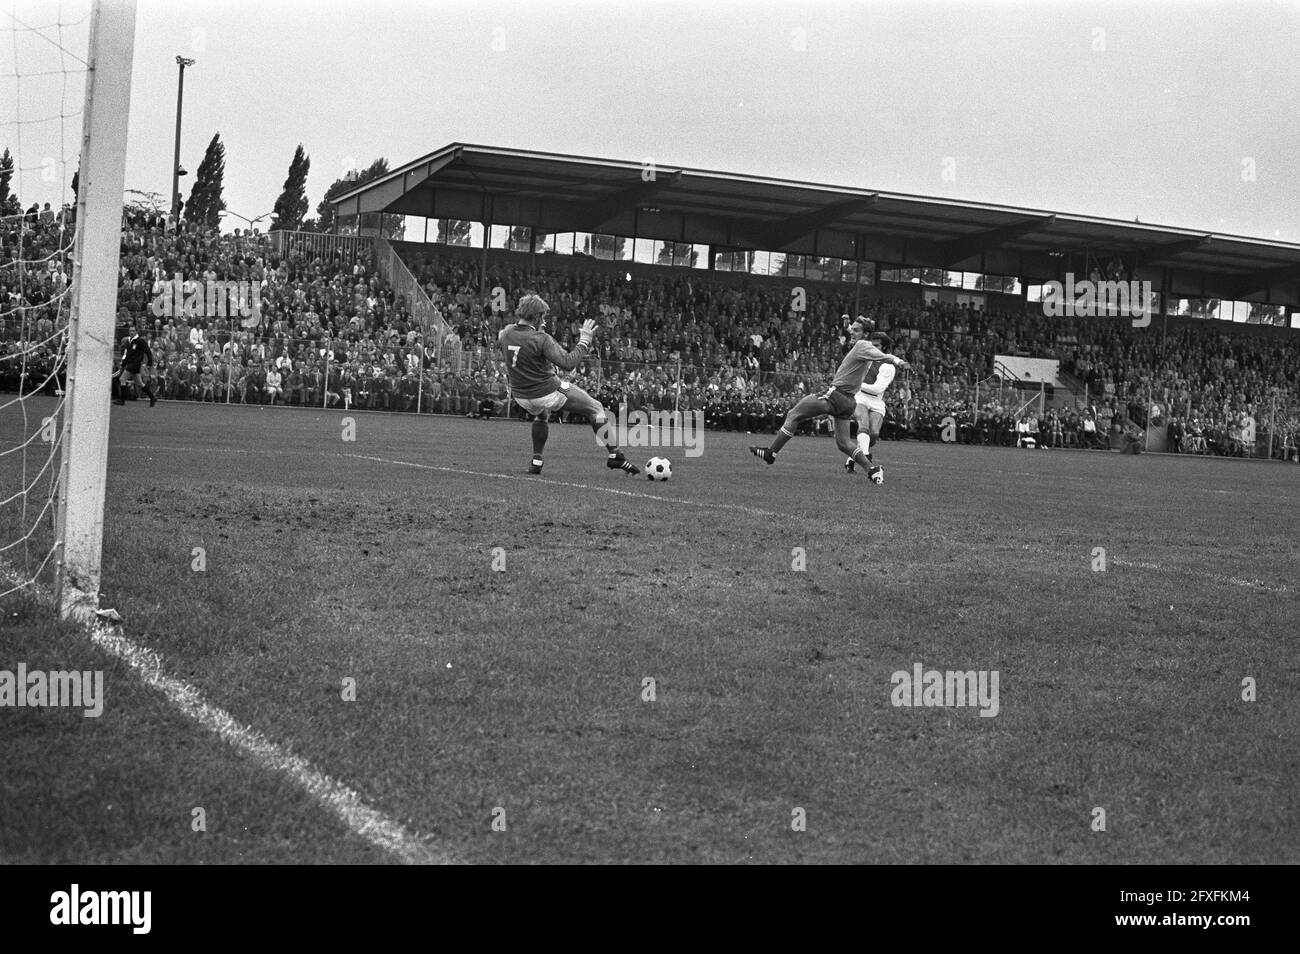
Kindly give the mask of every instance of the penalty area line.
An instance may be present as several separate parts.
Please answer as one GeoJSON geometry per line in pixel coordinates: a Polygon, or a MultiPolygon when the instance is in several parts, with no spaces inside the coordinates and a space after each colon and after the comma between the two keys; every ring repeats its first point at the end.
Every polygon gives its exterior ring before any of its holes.
{"type": "Polygon", "coordinates": [[[367,804],[357,792],[320,771],[304,758],[293,754],[250,727],[242,725],[228,712],[206,701],[195,687],[162,671],[162,662],[158,654],[103,626],[97,626],[91,629],[91,642],[126,663],[146,685],[158,691],[186,716],[245,754],[263,767],[288,777],[301,789],[337,817],[356,835],[396,857],[406,864],[448,864],[451,860],[432,850],[403,826],[367,804]]]}
{"type": "Polygon", "coordinates": [[[661,495],[545,478],[539,475],[525,475],[496,472],[483,472],[460,468],[428,464],[357,454],[345,454],[341,456],[359,460],[471,476],[507,479],[594,491],[654,501],[667,502],[710,509],[734,511],[765,517],[789,517],[790,515],[742,505],[674,498],[661,495]]]}
{"type": "MultiPolygon", "coordinates": [[[[346,827],[356,835],[407,864],[449,864],[454,862],[447,854],[435,850],[394,819],[367,805],[359,793],[322,772],[304,758],[295,755],[234,718],[231,714],[205,700],[198,688],[165,672],[161,655],[130,640],[115,626],[97,620],[83,625],[94,645],[126,664],[144,684],[161,693],[181,713],[252,759],[256,764],[287,777],[300,789],[341,820],[346,827]]],[[[42,604],[54,607],[54,597],[42,587],[28,583],[27,588],[42,604]]],[[[17,577],[7,566],[0,562],[0,579],[17,577]]]]}

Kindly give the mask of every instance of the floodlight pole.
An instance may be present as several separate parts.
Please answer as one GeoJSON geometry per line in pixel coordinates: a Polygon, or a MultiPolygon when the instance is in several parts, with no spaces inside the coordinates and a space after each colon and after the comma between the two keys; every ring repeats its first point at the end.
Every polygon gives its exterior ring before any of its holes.
{"type": "Polygon", "coordinates": [[[62,618],[89,622],[98,608],[109,431],[109,388],[112,372],[124,186],[124,174],[136,16],[136,0],[95,0],[91,17],[74,252],[73,298],[69,324],[70,339],[57,511],[57,598],[62,618]]]}
{"type": "Polygon", "coordinates": [[[179,69],[175,132],[171,213],[179,228],[180,212],[179,182],[180,168],[180,147],[184,72],[186,67],[194,64],[195,60],[177,55],[176,60],[179,69]]]}

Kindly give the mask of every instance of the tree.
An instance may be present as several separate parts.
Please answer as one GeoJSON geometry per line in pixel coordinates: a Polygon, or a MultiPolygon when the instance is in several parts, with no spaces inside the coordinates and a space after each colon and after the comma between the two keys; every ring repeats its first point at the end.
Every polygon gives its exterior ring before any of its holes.
{"type": "Polygon", "coordinates": [[[657,256],[657,265],[673,266],[673,264],[695,266],[698,259],[698,252],[691,243],[677,243],[664,241],[657,256]]]}
{"type": "Polygon", "coordinates": [[[317,216],[316,229],[321,232],[332,232],[336,225],[335,211],[331,201],[335,198],[388,173],[389,169],[388,161],[382,157],[375,160],[363,171],[352,170],[332,183],[317,208],[317,216]]]}
{"type": "Polygon", "coordinates": [[[1286,311],[1285,306],[1251,302],[1249,308],[1249,312],[1246,322],[1248,324],[1260,324],[1285,326],[1286,320],[1286,311]]]}
{"type": "Polygon", "coordinates": [[[141,215],[157,215],[162,213],[165,207],[165,200],[163,195],[159,193],[132,189],[127,189],[126,194],[132,197],[124,203],[124,207],[127,211],[141,215]]]}
{"type": "Polygon", "coordinates": [[[13,215],[22,213],[21,203],[17,196],[10,193],[10,184],[15,171],[15,165],[10,150],[6,147],[0,158],[0,215],[13,215]]]}
{"type": "Polygon", "coordinates": [[[306,195],[305,186],[310,167],[310,159],[305,153],[303,146],[299,143],[291,161],[282,192],[274,205],[271,229],[297,230],[301,228],[303,219],[309,208],[309,203],[306,195]]]}
{"type": "Polygon", "coordinates": [[[527,226],[514,226],[510,229],[506,247],[515,251],[529,251],[531,239],[531,228],[527,226]]]}
{"type": "Polygon", "coordinates": [[[213,137],[198,168],[190,197],[184,208],[185,221],[211,228],[219,227],[221,212],[227,208],[222,196],[225,161],[225,150],[218,131],[213,137]]]}
{"type": "Polygon", "coordinates": [[[436,241],[443,244],[462,246],[468,246],[470,242],[470,234],[472,222],[468,220],[440,219],[437,224],[437,236],[436,241]]]}
{"type": "Polygon", "coordinates": [[[601,234],[589,234],[584,240],[583,252],[590,256],[606,260],[622,260],[626,244],[626,237],[601,234]]]}

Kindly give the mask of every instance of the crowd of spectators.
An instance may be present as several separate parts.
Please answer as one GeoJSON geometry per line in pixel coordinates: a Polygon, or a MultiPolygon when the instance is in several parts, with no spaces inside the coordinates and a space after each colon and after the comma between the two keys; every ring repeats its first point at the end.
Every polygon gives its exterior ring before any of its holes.
{"type": "MultiPolygon", "coordinates": [[[[522,257],[495,253],[483,275],[479,259],[427,248],[407,260],[437,315],[427,337],[366,255],[277,250],[270,237],[247,229],[223,236],[215,230],[171,227],[161,215],[135,209],[124,216],[117,325],[142,331],[156,359],[144,374],[162,399],[492,415],[507,412],[506,372],[494,345],[503,316],[493,306],[535,288],[552,305],[548,328],[566,349],[576,343],[580,321],[594,316],[602,326],[594,354],[573,377],[610,406],[704,412],[706,426],[747,431],[775,430],[793,399],[825,385],[846,344],[843,314],[865,314],[891,336],[913,369],[887,393],[886,437],[1043,447],[1102,447],[1120,426],[1164,427],[1169,448],[1189,453],[1256,454],[1267,439],[1277,454],[1294,453],[1300,404],[1300,335],[1254,335],[1232,326],[1181,323],[1164,335],[1121,319],[1056,317],[891,298],[886,285],[855,302],[853,286],[810,283],[806,313],[790,312],[788,282],[684,270],[627,270],[592,260],[545,261],[534,274],[524,269],[522,257]],[[995,353],[1055,358],[1079,392],[1067,400],[1035,401],[1033,392],[998,385],[992,360],[995,353]],[[174,307],[217,281],[247,288],[236,312],[216,315],[200,293],[197,308],[174,307]]],[[[0,228],[0,389],[59,387],[60,326],[66,322],[70,295],[70,210],[31,210],[0,228]]]]}

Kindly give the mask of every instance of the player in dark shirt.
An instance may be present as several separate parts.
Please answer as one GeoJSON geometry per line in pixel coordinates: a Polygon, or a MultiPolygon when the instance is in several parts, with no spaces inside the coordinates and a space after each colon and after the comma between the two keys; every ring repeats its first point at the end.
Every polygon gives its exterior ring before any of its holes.
{"type": "Polygon", "coordinates": [[[121,373],[113,378],[112,393],[114,404],[125,405],[121,390],[122,384],[136,384],[149,399],[151,408],[156,404],[157,398],[148,385],[141,372],[146,360],[149,368],[153,368],[154,360],[149,344],[139,335],[138,330],[133,326],[125,343],[121,363],[121,373]]]}
{"type": "Polygon", "coordinates": [[[608,414],[602,405],[581,388],[557,377],[556,368],[567,371],[576,369],[589,352],[597,325],[590,318],[581,326],[580,339],[572,352],[565,352],[553,338],[543,330],[549,305],[534,292],[527,292],[519,301],[516,310],[516,322],[503,328],[498,337],[499,347],[506,362],[512,398],[523,410],[535,416],[532,425],[533,456],[528,474],[540,474],[543,466],[543,452],[548,437],[550,413],[562,410],[587,416],[593,430],[607,448],[607,468],[621,470],[630,474],[640,474],[640,468],[628,461],[620,450],[608,425],[608,414]]]}
{"type": "Polygon", "coordinates": [[[849,327],[850,348],[838,368],[829,388],[823,393],[805,396],[791,408],[771,445],[766,447],[751,446],[748,451],[767,464],[773,464],[780,449],[794,437],[802,423],[829,414],[834,420],[834,432],[837,448],[859,464],[865,472],[874,466],[850,435],[850,427],[856,407],[856,396],[870,367],[876,362],[887,362],[902,370],[910,366],[904,359],[883,352],[867,339],[871,322],[860,316],[849,327]]]}

